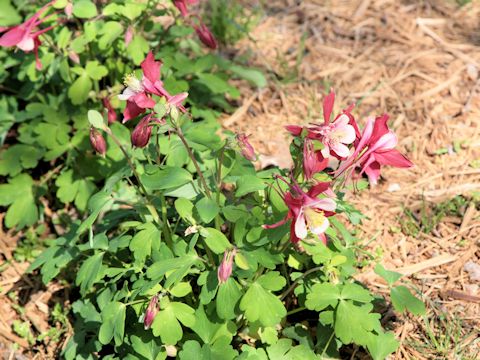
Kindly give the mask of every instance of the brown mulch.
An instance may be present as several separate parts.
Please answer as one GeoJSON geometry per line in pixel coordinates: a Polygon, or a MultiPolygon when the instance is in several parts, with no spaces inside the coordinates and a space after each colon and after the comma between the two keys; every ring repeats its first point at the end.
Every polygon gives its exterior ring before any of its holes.
{"type": "MultiPolygon", "coordinates": [[[[374,188],[350,197],[357,207],[369,218],[361,225],[359,236],[367,241],[374,239],[368,246],[373,249],[381,248],[383,266],[404,273],[422,295],[427,304],[427,321],[436,321],[437,331],[442,332],[442,322],[438,319],[445,314],[462,322],[460,348],[455,350],[472,358],[480,357],[480,339],[477,332],[480,321],[480,274],[476,277],[475,270],[480,271],[480,211],[478,199],[480,192],[480,1],[475,1],[460,8],[455,2],[446,0],[404,1],[375,0],[307,1],[278,0],[267,2],[266,14],[249,38],[237,45],[239,54],[252,53],[254,63],[273,77],[268,87],[255,91],[245,89],[243,104],[234,114],[223,119],[223,126],[233,131],[247,133],[260,156],[259,167],[273,164],[289,167],[288,136],[283,127],[288,124],[305,124],[319,119],[323,97],[331,86],[336,90],[336,110],[355,102],[360,102],[353,112],[360,123],[368,116],[388,112],[399,139],[399,147],[416,165],[410,170],[388,168],[382,171],[384,181],[374,188]],[[398,230],[406,208],[418,215],[425,206],[431,208],[458,195],[466,197],[469,202],[461,209],[459,216],[447,216],[430,232],[412,236],[398,230]]],[[[429,359],[439,355],[427,349],[420,351],[417,345],[428,342],[425,322],[422,318],[404,317],[395,330],[403,343],[395,358],[429,359]]],[[[367,284],[386,294],[387,288],[371,270],[360,276],[367,284]]],[[[454,352],[442,355],[448,359],[454,352]]]]}

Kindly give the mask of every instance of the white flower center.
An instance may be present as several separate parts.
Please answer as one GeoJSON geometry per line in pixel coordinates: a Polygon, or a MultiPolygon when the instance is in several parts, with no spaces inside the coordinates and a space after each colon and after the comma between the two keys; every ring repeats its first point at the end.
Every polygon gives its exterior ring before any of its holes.
{"type": "Polygon", "coordinates": [[[124,83],[129,89],[136,93],[144,92],[144,88],[141,81],[133,74],[129,74],[125,76],[124,83]]]}

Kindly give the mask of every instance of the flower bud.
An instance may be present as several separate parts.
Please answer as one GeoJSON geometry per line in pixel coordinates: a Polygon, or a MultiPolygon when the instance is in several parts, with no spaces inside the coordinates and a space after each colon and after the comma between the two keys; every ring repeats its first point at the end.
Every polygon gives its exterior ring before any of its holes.
{"type": "Polygon", "coordinates": [[[145,147],[148,143],[151,136],[152,131],[152,127],[149,125],[153,114],[149,114],[140,120],[136,127],[134,129],[131,135],[131,141],[133,146],[141,148],[145,147]]]}
{"type": "Polygon", "coordinates": [[[104,106],[107,110],[107,115],[108,123],[110,124],[117,121],[117,115],[108,97],[106,97],[102,99],[102,102],[104,106]]]}
{"type": "Polygon", "coordinates": [[[225,283],[231,275],[232,273],[233,262],[237,251],[236,248],[232,248],[234,249],[227,250],[224,252],[224,256],[222,261],[217,271],[218,280],[220,284],[225,283]]]}
{"type": "Polygon", "coordinates": [[[242,156],[248,160],[250,161],[254,161],[256,160],[256,156],[255,151],[253,147],[248,140],[248,136],[244,134],[237,134],[236,137],[237,143],[241,151],[242,156]]]}
{"type": "Polygon", "coordinates": [[[105,155],[106,151],[106,142],[103,136],[99,131],[92,127],[91,126],[90,133],[90,142],[93,149],[98,153],[103,156],[105,155]]]}
{"type": "Polygon", "coordinates": [[[194,26],[194,28],[201,42],[208,47],[214,50],[217,48],[217,42],[214,36],[210,31],[207,26],[202,23],[198,26],[194,26]]]}
{"type": "Polygon", "coordinates": [[[158,312],[158,308],[157,306],[158,300],[158,296],[156,295],[151,298],[151,299],[147,308],[144,315],[144,326],[145,330],[148,330],[153,322],[155,317],[158,312]]]}
{"type": "Polygon", "coordinates": [[[72,51],[69,51],[68,54],[68,56],[74,63],[79,64],[80,64],[80,60],[79,56],[76,52],[72,51]]]}
{"type": "Polygon", "coordinates": [[[128,47],[133,38],[133,27],[130,25],[127,29],[124,36],[125,46],[128,47]]]}
{"type": "Polygon", "coordinates": [[[64,11],[68,18],[70,18],[72,16],[73,12],[73,4],[70,2],[68,2],[64,9],[64,11]]]}

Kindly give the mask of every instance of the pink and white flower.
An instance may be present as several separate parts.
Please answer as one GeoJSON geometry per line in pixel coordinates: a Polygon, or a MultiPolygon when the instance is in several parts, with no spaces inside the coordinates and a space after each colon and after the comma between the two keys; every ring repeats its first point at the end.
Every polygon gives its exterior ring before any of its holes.
{"type": "Polygon", "coordinates": [[[330,183],[318,183],[305,193],[297,184],[291,185],[290,191],[283,195],[284,200],[288,208],[288,212],[284,219],[274,224],[262,226],[267,229],[277,227],[286,223],[287,221],[292,220],[291,224],[290,239],[292,243],[296,243],[301,239],[305,239],[309,232],[317,236],[322,242],[326,243],[325,231],[329,228],[329,222],[328,217],[333,215],[336,208],[336,203],[332,198],[328,197],[317,198],[321,194],[331,193],[329,190],[330,183]]]}
{"type": "Polygon", "coordinates": [[[377,184],[380,174],[380,169],[382,165],[388,165],[401,168],[408,168],[413,166],[413,163],[397,150],[395,148],[398,142],[396,135],[388,127],[387,123],[389,116],[385,114],[377,118],[369,117],[360,138],[356,144],[354,153],[342,164],[335,173],[337,177],[342,174],[349,168],[360,167],[360,174],[366,173],[369,179],[369,182],[373,185],[377,184]]]}
{"type": "Polygon", "coordinates": [[[130,74],[125,77],[125,83],[126,87],[122,94],[118,95],[119,99],[127,101],[127,105],[123,113],[124,117],[123,121],[124,123],[137,116],[154,107],[156,103],[151,96],[154,95],[161,97],[165,97],[170,105],[179,107],[182,112],[186,109],[180,104],[189,94],[183,93],[173,96],[169,94],[163,86],[163,83],[160,79],[160,71],[162,63],[155,60],[152,52],[150,50],[145,59],[141,64],[143,75],[141,80],[136,77],[135,74],[130,74]]]}
{"type": "Polygon", "coordinates": [[[34,15],[23,23],[9,28],[4,28],[0,29],[0,32],[5,32],[0,38],[0,46],[7,47],[15,46],[25,52],[34,52],[36,61],[36,66],[37,70],[41,70],[42,66],[38,54],[38,49],[41,43],[39,36],[53,28],[56,25],[49,26],[41,30],[35,31],[33,30],[37,27],[50,16],[40,19],[40,17],[55,1],[51,1],[38,10],[34,15]]]}

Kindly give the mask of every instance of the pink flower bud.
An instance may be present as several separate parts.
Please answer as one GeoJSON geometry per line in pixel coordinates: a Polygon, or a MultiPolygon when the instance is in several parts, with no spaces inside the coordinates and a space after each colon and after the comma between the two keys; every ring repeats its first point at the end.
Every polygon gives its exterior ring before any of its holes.
{"type": "Polygon", "coordinates": [[[80,60],[79,56],[76,52],[72,51],[69,51],[68,56],[74,63],[79,64],[80,64],[80,60]]]}
{"type": "Polygon", "coordinates": [[[202,23],[198,26],[194,26],[194,28],[201,42],[205,45],[213,50],[217,48],[217,42],[214,36],[208,28],[207,26],[202,23]]]}
{"type": "Polygon", "coordinates": [[[106,151],[106,142],[103,136],[99,131],[92,127],[90,130],[90,142],[93,149],[98,153],[103,156],[105,155],[106,151]]]}
{"type": "Polygon", "coordinates": [[[245,158],[250,161],[254,161],[256,160],[256,156],[255,151],[253,147],[248,140],[248,136],[244,134],[237,134],[236,137],[237,143],[240,148],[242,156],[245,158]]]}
{"type": "Polygon", "coordinates": [[[152,127],[149,126],[151,118],[152,118],[152,114],[149,114],[141,119],[137,125],[134,129],[131,135],[131,141],[133,146],[141,148],[145,147],[148,143],[151,136],[152,131],[152,127]]]}
{"type": "Polygon", "coordinates": [[[194,4],[198,2],[198,0],[173,0],[174,4],[174,5],[180,12],[183,17],[187,17],[188,15],[188,5],[190,5],[194,4]]]}
{"type": "Polygon", "coordinates": [[[73,12],[73,4],[70,2],[68,2],[64,9],[65,14],[70,18],[72,16],[73,12]]]}
{"type": "Polygon", "coordinates": [[[125,32],[124,40],[125,42],[125,46],[128,46],[131,41],[133,38],[133,28],[134,27],[130,26],[126,29],[128,30],[125,32]]]}
{"type": "Polygon", "coordinates": [[[220,284],[225,283],[231,275],[232,274],[232,270],[234,258],[236,254],[237,250],[235,248],[233,249],[227,250],[224,252],[224,256],[222,261],[217,271],[218,280],[220,284]]]}
{"type": "Polygon", "coordinates": [[[102,102],[104,106],[107,110],[107,115],[108,123],[110,124],[117,121],[117,115],[108,97],[106,97],[102,99],[102,102]]]}
{"type": "Polygon", "coordinates": [[[145,330],[148,330],[153,322],[155,317],[158,312],[158,308],[157,306],[158,300],[158,296],[156,295],[151,298],[151,299],[147,308],[144,315],[144,326],[145,330]]]}

